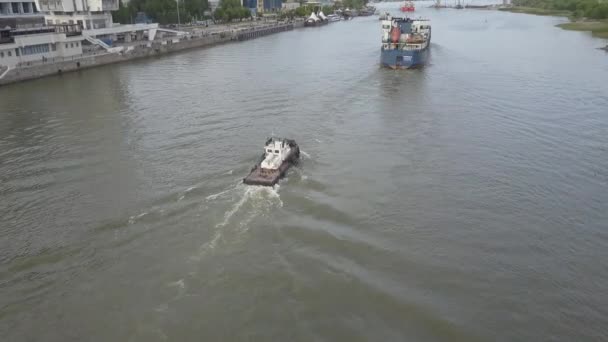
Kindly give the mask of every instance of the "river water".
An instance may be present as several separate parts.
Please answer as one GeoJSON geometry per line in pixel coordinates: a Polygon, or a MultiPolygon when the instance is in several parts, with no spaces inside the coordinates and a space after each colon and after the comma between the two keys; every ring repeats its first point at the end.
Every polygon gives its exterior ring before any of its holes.
{"type": "MultiPolygon", "coordinates": [[[[3,341],[414,341],[606,341],[608,332],[608,56],[587,33],[563,31],[552,26],[564,19],[487,11],[425,10],[420,2],[417,13],[433,19],[432,57],[426,69],[397,71],[378,68],[380,29],[376,16],[315,28],[301,29],[249,41],[105,67],[0,88],[0,329],[3,341]],[[275,188],[247,187],[240,183],[259,155],[266,137],[272,134],[294,138],[304,151],[302,162],[275,188]]],[[[398,2],[379,6],[397,12],[398,2]]]]}

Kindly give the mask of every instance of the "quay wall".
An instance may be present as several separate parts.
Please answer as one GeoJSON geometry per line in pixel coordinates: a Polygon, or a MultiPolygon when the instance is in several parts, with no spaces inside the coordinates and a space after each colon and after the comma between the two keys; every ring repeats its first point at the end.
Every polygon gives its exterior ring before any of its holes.
{"type": "MultiPolygon", "coordinates": [[[[32,63],[28,65],[11,69],[0,78],[0,86],[12,83],[65,73],[103,65],[122,62],[130,60],[161,55],[195,48],[204,47],[236,41],[246,40],[293,29],[298,24],[288,23],[289,24],[272,25],[222,32],[213,35],[200,37],[167,38],[161,41],[143,41],[138,44],[129,46],[119,53],[112,53],[106,52],[80,56],[63,60],[32,63]]],[[[1,77],[4,72],[0,72],[1,77]]]]}

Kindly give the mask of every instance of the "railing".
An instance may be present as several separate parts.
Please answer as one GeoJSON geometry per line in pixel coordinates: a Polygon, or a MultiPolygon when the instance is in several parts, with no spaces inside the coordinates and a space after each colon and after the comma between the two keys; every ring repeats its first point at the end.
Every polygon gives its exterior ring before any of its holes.
{"type": "Polygon", "coordinates": [[[20,62],[15,66],[18,68],[25,68],[42,65],[70,61],[76,61],[87,58],[100,55],[105,55],[109,53],[104,51],[100,53],[94,53],[96,52],[81,55],[77,55],[68,57],[58,57],[46,58],[36,61],[20,62]]]}
{"type": "Polygon", "coordinates": [[[383,42],[382,47],[383,49],[388,50],[396,50],[394,49],[403,50],[418,50],[424,47],[424,43],[389,43],[383,42]]]}

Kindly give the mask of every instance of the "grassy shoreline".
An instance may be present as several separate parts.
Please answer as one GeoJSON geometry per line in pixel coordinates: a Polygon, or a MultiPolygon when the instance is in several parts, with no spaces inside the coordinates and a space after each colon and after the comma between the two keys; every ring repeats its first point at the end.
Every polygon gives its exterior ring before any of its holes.
{"type": "Polygon", "coordinates": [[[523,7],[514,6],[510,7],[505,7],[499,8],[499,10],[508,12],[529,14],[547,16],[559,16],[568,17],[572,15],[572,12],[568,11],[558,10],[547,9],[528,7],[523,7]]]}
{"type": "Polygon", "coordinates": [[[557,16],[570,18],[571,22],[556,25],[556,26],[566,30],[579,31],[586,31],[591,32],[593,37],[608,39],[608,20],[578,20],[574,21],[572,18],[573,13],[570,11],[556,10],[537,8],[512,6],[514,7],[507,7],[499,8],[499,10],[508,12],[529,14],[547,16],[557,16]]]}
{"type": "Polygon", "coordinates": [[[590,31],[594,37],[603,38],[608,39],[608,21],[603,20],[601,21],[577,21],[566,23],[556,25],[561,28],[566,30],[581,31],[590,31]]]}

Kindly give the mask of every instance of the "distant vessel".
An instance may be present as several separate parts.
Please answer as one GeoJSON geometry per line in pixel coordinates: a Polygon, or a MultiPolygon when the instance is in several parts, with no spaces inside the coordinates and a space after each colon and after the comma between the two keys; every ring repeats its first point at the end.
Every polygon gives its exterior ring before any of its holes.
{"type": "Polygon", "coordinates": [[[401,11],[404,12],[413,12],[415,11],[415,7],[413,2],[411,1],[405,1],[401,7],[400,8],[401,11]]]}
{"type": "Polygon", "coordinates": [[[331,15],[327,15],[327,18],[329,22],[333,22],[340,21],[341,19],[341,17],[339,15],[335,14],[329,14],[331,15]]]}
{"type": "Polygon", "coordinates": [[[428,59],[431,36],[431,24],[429,19],[421,19],[399,18],[394,17],[390,20],[386,20],[382,21],[382,37],[381,56],[380,60],[382,66],[389,67],[395,69],[403,69],[420,67],[424,65],[428,59]]]}
{"type": "Polygon", "coordinates": [[[252,185],[273,186],[284,176],[289,168],[298,161],[300,153],[299,147],[295,141],[290,139],[275,138],[271,137],[266,141],[261,159],[251,170],[250,174],[242,180],[245,184],[252,185]]]}

